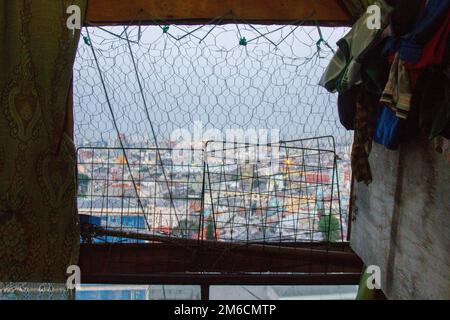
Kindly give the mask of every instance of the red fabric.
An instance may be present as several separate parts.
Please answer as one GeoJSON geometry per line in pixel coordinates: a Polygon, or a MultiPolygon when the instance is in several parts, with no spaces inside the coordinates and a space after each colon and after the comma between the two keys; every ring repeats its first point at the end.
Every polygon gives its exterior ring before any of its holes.
{"type": "Polygon", "coordinates": [[[389,54],[387,59],[390,64],[392,65],[395,59],[397,53],[395,52],[393,53],[391,53],[389,54]]]}
{"type": "Polygon", "coordinates": [[[408,69],[422,69],[428,66],[433,65],[440,65],[443,61],[445,53],[446,45],[450,32],[450,10],[446,18],[441,26],[429,43],[425,46],[423,50],[421,59],[417,62],[413,64],[408,63],[406,65],[408,69]]]}
{"type": "Polygon", "coordinates": [[[419,70],[408,70],[408,72],[410,83],[411,89],[414,90],[418,81],[419,80],[422,73],[423,69],[419,70]]]}
{"type": "Polygon", "coordinates": [[[447,41],[450,34],[450,11],[447,16],[442,25],[428,44],[424,47],[421,58],[418,62],[414,63],[406,63],[405,65],[409,72],[411,87],[415,88],[417,82],[421,75],[423,70],[427,67],[431,65],[440,65],[443,61],[445,53],[447,41]]]}

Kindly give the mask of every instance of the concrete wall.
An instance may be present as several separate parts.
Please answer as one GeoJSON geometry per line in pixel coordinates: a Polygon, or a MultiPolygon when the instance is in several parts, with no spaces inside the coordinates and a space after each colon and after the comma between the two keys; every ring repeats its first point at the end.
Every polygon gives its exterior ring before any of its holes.
{"type": "Polygon", "coordinates": [[[382,289],[389,299],[450,299],[450,164],[445,156],[436,152],[433,146],[425,139],[421,138],[404,146],[397,152],[389,151],[375,144],[370,159],[374,180],[372,184],[368,187],[363,184],[357,184],[354,191],[355,199],[351,237],[351,246],[367,265],[379,265],[382,271],[382,289]]]}

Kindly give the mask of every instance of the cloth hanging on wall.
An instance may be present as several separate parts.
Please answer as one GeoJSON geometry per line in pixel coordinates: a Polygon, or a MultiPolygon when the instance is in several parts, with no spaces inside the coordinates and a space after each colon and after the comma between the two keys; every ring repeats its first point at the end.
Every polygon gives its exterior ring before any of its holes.
{"type": "Polygon", "coordinates": [[[359,18],[350,31],[341,39],[337,42],[338,49],[329,64],[326,70],[320,80],[319,85],[325,88],[330,92],[337,92],[342,93],[361,83],[361,64],[364,59],[366,54],[379,44],[382,39],[383,32],[389,23],[389,17],[394,7],[389,6],[385,0],[379,0],[375,2],[381,9],[381,29],[370,29],[367,25],[367,20],[370,16],[365,14],[359,18]]]}
{"type": "Polygon", "coordinates": [[[424,11],[420,19],[408,35],[400,39],[399,50],[400,57],[403,61],[413,63],[421,59],[423,49],[426,44],[429,43],[438,30],[442,28],[443,23],[447,16],[450,8],[450,0],[428,0],[424,11]]]}
{"type": "Polygon", "coordinates": [[[401,127],[402,121],[391,108],[384,106],[382,109],[378,118],[374,139],[377,143],[384,146],[390,150],[397,150],[399,143],[399,131],[401,127]]]}
{"type": "Polygon", "coordinates": [[[372,175],[369,160],[369,155],[372,148],[372,144],[376,126],[376,117],[378,110],[378,96],[362,91],[357,98],[356,115],[354,121],[355,132],[354,133],[354,140],[351,155],[351,163],[353,176],[357,182],[363,182],[368,185],[372,182],[372,175]]]}
{"type": "Polygon", "coordinates": [[[67,115],[67,101],[79,33],[67,29],[66,21],[69,16],[66,12],[68,6],[74,4],[79,6],[83,15],[86,7],[86,0],[19,0],[15,1],[1,0],[0,6],[0,205],[0,282],[65,282],[67,266],[77,263],[79,243],[78,219],[76,205],[76,162],[73,138],[65,132],[71,117],[67,115]]]}
{"type": "Polygon", "coordinates": [[[426,0],[397,0],[395,8],[391,16],[391,29],[393,37],[399,38],[407,35],[411,31],[418,20],[422,12],[426,2],[426,0]]]}
{"type": "Polygon", "coordinates": [[[438,67],[428,68],[419,80],[417,84],[417,88],[413,102],[418,110],[419,127],[431,140],[440,136],[450,139],[450,65],[447,61],[447,64],[438,67]]]}
{"type": "Polygon", "coordinates": [[[409,74],[404,62],[400,60],[398,53],[394,59],[391,69],[388,81],[383,92],[380,102],[388,106],[395,111],[397,117],[406,119],[410,110],[412,95],[412,88],[410,82],[409,74]]]}
{"type": "MultiPolygon", "coordinates": [[[[447,9],[446,14],[440,14],[445,17],[440,25],[431,24],[438,28],[434,34],[428,35],[429,41],[420,48],[421,53],[419,61],[412,63],[401,60],[400,53],[396,53],[392,65],[389,79],[380,101],[385,107],[378,119],[375,141],[391,150],[397,150],[398,146],[414,137],[420,129],[432,139],[440,135],[449,136],[449,128],[450,112],[447,62],[449,58],[444,56],[448,50],[448,37],[450,33],[450,13],[447,9]]],[[[434,2],[429,1],[421,19],[417,25],[422,25],[425,17],[431,13],[428,6],[432,6],[434,2]]],[[[400,43],[399,38],[394,37],[396,41],[388,43],[400,43]]],[[[391,47],[396,50],[401,50],[401,46],[391,47]]],[[[437,13],[433,11],[433,17],[437,13]]],[[[415,26],[414,31],[419,27],[415,26]]]]}
{"type": "Polygon", "coordinates": [[[357,99],[362,91],[375,96],[381,96],[388,79],[390,67],[388,60],[381,54],[381,50],[384,46],[385,42],[381,42],[370,51],[368,51],[361,63],[361,74],[362,84],[354,87],[338,95],[338,113],[341,124],[348,130],[355,130],[355,119],[358,111],[357,104],[357,99]]]}

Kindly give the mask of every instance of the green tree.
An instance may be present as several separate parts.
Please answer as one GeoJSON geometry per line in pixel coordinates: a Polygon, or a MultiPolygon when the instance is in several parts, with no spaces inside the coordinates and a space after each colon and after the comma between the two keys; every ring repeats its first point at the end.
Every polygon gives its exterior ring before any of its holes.
{"type": "Polygon", "coordinates": [[[340,223],[338,219],[333,215],[325,214],[326,215],[321,215],[321,217],[319,221],[319,229],[323,234],[327,242],[332,242],[330,243],[338,242],[339,238],[340,223]]]}
{"type": "Polygon", "coordinates": [[[215,239],[214,234],[214,225],[213,221],[210,216],[208,219],[206,233],[206,240],[213,240],[215,239]]]}

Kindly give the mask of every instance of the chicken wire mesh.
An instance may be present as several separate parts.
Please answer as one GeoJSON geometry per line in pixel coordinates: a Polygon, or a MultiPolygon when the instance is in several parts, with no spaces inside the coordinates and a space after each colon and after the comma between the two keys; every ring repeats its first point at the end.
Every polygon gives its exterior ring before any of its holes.
{"type": "MultiPolygon", "coordinates": [[[[79,192],[79,212],[99,218],[101,224],[115,230],[145,232],[155,237],[164,236],[205,239],[261,241],[308,240],[323,240],[323,232],[318,232],[320,216],[329,210],[338,220],[339,235],[334,241],[345,239],[350,183],[349,151],[352,135],[341,128],[335,108],[336,98],[317,85],[333,53],[331,47],[347,30],[340,28],[303,27],[299,25],[269,26],[241,24],[230,25],[168,26],[89,27],[83,30],[74,68],[75,141],[78,148],[79,192]],[[215,215],[213,198],[223,202],[221,191],[212,192],[224,177],[211,171],[203,160],[205,143],[209,139],[226,140],[228,130],[256,130],[271,130],[273,143],[330,135],[337,141],[332,149],[326,139],[313,139],[317,144],[310,150],[304,146],[283,145],[283,151],[271,161],[286,161],[286,151],[296,151],[295,166],[306,166],[305,157],[316,163],[316,169],[297,173],[298,179],[305,179],[306,173],[321,177],[318,167],[325,171],[333,190],[341,196],[338,202],[327,193],[304,195],[315,208],[306,212],[309,227],[296,225],[284,218],[283,213],[271,217],[270,229],[262,221],[256,221],[256,235],[241,237],[223,231],[231,227],[207,216],[206,210],[215,215]],[[174,153],[184,151],[194,154],[191,162],[174,165],[174,153]],[[313,157],[324,150],[336,160],[330,161],[313,157]],[[208,174],[212,181],[203,180],[208,174]],[[332,203],[339,203],[339,211],[332,203]],[[149,220],[148,212],[154,213],[149,220]]],[[[248,190],[241,193],[241,202],[256,192],[267,201],[269,192],[251,189],[250,178],[242,174],[237,177],[248,190]]],[[[285,205],[287,195],[274,192],[277,210],[288,210],[284,215],[292,215],[285,205]]],[[[101,241],[127,241],[120,232],[120,237],[103,237],[101,241]]],[[[268,185],[271,178],[277,186],[276,171],[262,182],[268,185]]],[[[288,192],[296,192],[301,181],[294,181],[288,192]]],[[[300,205],[299,195],[291,195],[289,199],[300,205]]],[[[251,221],[244,221],[240,228],[248,229],[251,221]]],[[[228,166],[219,158],[222,168],[228,166]]],[[[252,204],[243,213],[255,208],[252,204]]]]}

